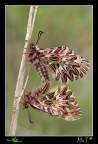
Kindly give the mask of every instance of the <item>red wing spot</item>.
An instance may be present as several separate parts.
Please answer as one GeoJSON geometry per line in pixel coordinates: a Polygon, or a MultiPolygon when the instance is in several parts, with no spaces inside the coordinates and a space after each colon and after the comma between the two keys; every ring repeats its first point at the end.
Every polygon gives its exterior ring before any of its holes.
{"type": "Polygon", "coordinates": [[[63,119],[65,119],[68,114],[66,113],[68,112],[64,112],[61,117],[63,119]]]}
{"type": "Polygon", "coordinates": [[[66,100],[66,97],[65,97],[61,100],[66,100]]]}
{"type": "Polygon", "coordinates": [[[71,56],[71,61],[76,60],[77,59],[76,55],[72,55],[74,56],[71,56]]]}
{"type": "Polygon", "coordinates": [[[38,108],[40,109],[41,107],[39,104],[38,108]]]}
{"type": "Polygon", "coordinates": [[[61,97],[63,95],[61,94],[58,96],[61,97]]]}
{"type": "Polygon", "coordinates": [[[76,66],[72,66],[74,71],[72,72],[76,75],[79,76],[79,71],[74,67],[76,66]]]}
{"type": "Polygon", "coordinates": [[[70,67],[66,67],[66,70],[69,71],[70,69],[70,67]]]}
{"type": "Polygon", "coordinates": [[[59,86],[57,92],[58,93],[60,93],[61,90],[59,86]]]}
{"type": "Polygon", "coordinates": [[[51,70],[53,70],[54,73],[56,73],[56,69],[55,65],[51,64],[50,66],[51,70]]]}
{"type": "Polygon", "coordinates": [[[50,114],[50,108],[47,108],[47,109],[50,114]]]}
{"type": "Polygon", "coordinates": [[[73,66],[76,67],[80,67],[80,64],[71,60],[70,59],[70,64],[73,68],[73,66]]]}
{"type": "Polygon", "coordinates": [[[70,50],[65,56],[66,58],[70,58],[69,54],[73,53],[72,52],[72,51],[73,50],[69,49],[70,50]]]}
{"type": "Polygon", "coordinates": [[[48,52],[51,53],[53,51],[51,50],[48,52]]]}
{"type": "Polygon", "coordinates": [[[67,74],[65,72],[64,77],[64,81],[66,84],[67,80],[67,74]]]}
{"type": "Polygon", "coordinates": [[[69,76],[68,76],[71,81],[73,81],[73,73],[72,75],[73,71],[71,69],[69,72],[69,76]]]}
{"type": "Polygon", "coordinates": [[[55,52],[57,55],[61,49],[61,47],[58,47],[55,52]]]}
{"type": "MultiPolygon", "coordinates": [[[[48,50],[44,50],[44,53],[45,55],[48,54],[48,50]]],[[[51,52],[50,50],[49,54],[51,52]]]]}
{"type": "Polygon", "coordinates": [[[56,78],[56,80],[59,80],[60,78],[60,73],[57,73],[56,78]]]}

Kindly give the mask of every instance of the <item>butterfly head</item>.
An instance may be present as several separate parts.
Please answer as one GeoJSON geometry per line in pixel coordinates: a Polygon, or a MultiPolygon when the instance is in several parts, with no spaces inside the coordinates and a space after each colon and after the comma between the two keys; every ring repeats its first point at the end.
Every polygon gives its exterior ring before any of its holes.
{"type": "Polygon", "coordinates": [[[31,43],[29,48],[28,51],[28,57],[31,62],[33,62],[37,56],[38,50],[37,51],[37,46],[38,45],[31,43]]]}
{"type": "Polygon", "coordinates": [[[30,100],[31,92],[27,92],[24,96],[24,98],[23,109],[28,109],[26,108],[30,107],[30,100]]]}
{"type": "Polygon", "coordinates": [[[28,51],[28,57],[30,62],[33,63],[37,56],[38,56],[38,52],[39,48],[37,47],[37,43],[38,43],[42,34],[43,33],[45,33],[43,31],[39,31],[38,36],[38,38],[35,44],[31,43],[29,48],[28,51]]]}

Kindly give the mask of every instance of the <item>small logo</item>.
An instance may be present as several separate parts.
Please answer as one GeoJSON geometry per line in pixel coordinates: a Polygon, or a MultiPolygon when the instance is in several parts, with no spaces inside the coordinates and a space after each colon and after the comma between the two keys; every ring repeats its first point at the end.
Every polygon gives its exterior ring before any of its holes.
{"type": "Polygon", "coordinates": [[[93,140],[93,137],[87,137],[79,138],[79,136],[77,142],[80,143],[87,143],[90,139],[90,141],[93,140]]]}
{"type": "Polygon", "coordinates": [[[15,137],[11,139],[6,139],[6,141],[10,141],[14,143],[15,144],[15,143],[19,143],[23,141],[17,141],[19,140],[15,137]]]}

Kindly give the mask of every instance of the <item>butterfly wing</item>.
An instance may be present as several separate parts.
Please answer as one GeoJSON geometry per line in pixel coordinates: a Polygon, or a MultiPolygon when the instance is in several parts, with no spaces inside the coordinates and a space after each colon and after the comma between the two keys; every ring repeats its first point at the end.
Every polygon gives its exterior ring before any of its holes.
{"type": "Polygon", "coordinates": [[[55,116],[64,120],[71,121],[73,121],[79,119],[81,115],[81,111],[76,100],[71,91],[66,88],[67,87],[61,88],[59,87],[57,90],[47,94],[42,98],[33,100],[32,102],[31,100],[31,106],[33,106],[33,107],[45,112],[53,116],[55,116]]]}
{"type": "Polygon", "coordinates": [[[58,80],[63,80],[61,81],[65,83],[69,80],[72,81],[76,79],[76,80],[83,77],[84,73],[85,75],[89,69],[90,65],[86,59],[82,57],[78,56],[80,55],[75,55],[73,51],[67,47],[63,47],[65,46],[61,47],[49,48],[43,49],[39,49],[40,56],[42,61],[47,65],[48,65],[51,70],[52,70],[55,75],[55,79],[58,80]]]}

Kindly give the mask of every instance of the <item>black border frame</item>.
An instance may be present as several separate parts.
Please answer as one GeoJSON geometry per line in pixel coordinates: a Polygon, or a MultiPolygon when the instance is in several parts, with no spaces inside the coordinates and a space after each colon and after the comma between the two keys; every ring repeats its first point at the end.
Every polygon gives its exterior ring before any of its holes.
{"type": "MultiPolygon", "coordinates": [[[[56,142],[54,143],[64,141],[64,143],[68,143],[67,142],[74,144],[72,143],[87,143],[91,144],[95,142],[94,141],[95,137],[93,136],[78,136],[80,137],[75,136],[71,137],[73,136],[31,136],[33,137],[25,136],[16,136],[20,142],[22,140],[23,142],[21,143],[25,144],[30,143],[30,144],[35,142],[38,143],[40,139],[40,143],[44,143],[45,141],[45,143],[49,142],[51,143],[56,142]],[[49,138],[49,140],[47,141],[43,138],[49,138]],[[93,140],[90,140],[91,139],[93,140]]],[[[6,96],[4,97],[6,89],[4,88],[6,88],[5,81],[6,76],[5,75],[6,70],[5,63],[6,57],[5,50],[6,48],[5,45],[6,42],[4,41],[3,43],[3,40],[5,40],[5,5],[8,5],[8,3],[6,4],[0,4],[0,17],[1,19],[0,23],[2,30],[0,37],[1,35],[1,50],[3,50],[3,52],[1,52],[1,56],[0,58],[2,59],[1,64],[1,71],[0,72],[2,72],[0,79],[1,82],[0,82],[2,90],[1,89],[2,93],[1,95],[2,99],[2,101],[1,99],[3,105],[1,105],[1,108],[0,113],[1,111],[2,110],[3,110],[5,114],[5,107],[4,102],[5,104],[5,98],[6,96]],[[4,73],[2,70],[2,69],[4,69],[4,73]],[[5,60],[4,58],[5,55],[5,60]],[[4,61],[4,65],[3,63],[4,61]],[[3,76],[4,74],[4,78],[3,76]],[[5,49],[4,48],[5,46],[5,49]]],[[[0,139],[1,143],[13,143],[11,142],[7,142],[6,139],[10,139],[10,140],[15,136],[11,137],[13,136],[9,137],[11,136],[5,136],[5,127],[4,129],[5,121],[5,117],[2,117],[2,113],[1,112],[1,116],[0,120],[2,120],[1,128],[0,130],[1,130],[0,134],[2,135],[0,139]]],[[[46,4],[51,1],[47,1],[47,2],[44,0],[43,1],[41,5],[43,5],[43,3],[44,1],[46,4]]],[[[90,5],[93,5],[92,1],[90,2],[89,0],[90,5]]],[[[9,6],[11,2],[11,0],[9,2],[9,6]]],[[[66,4],[68,4],[68,1],[66,1],[66,4]]],[[[37,4],[37,0],[36,3],[33,4],[37,4]]],[[[14,1],[13,1],[13,2],[17,3],[14,1]]],[[[75,5],[76,1],[74,4],[75,5]]],[[[93,134],[94,136],[94,131],[93,134]]],[[[89,5],[88,3],[87,5],[89,5]]],[[[87,4],[87,1],[86,2],[87,4]]],[[[25,2],[24,3],[25,5],[25,2]]],[[[29,6],[29,3],[28,4],[29,6]]]]}

